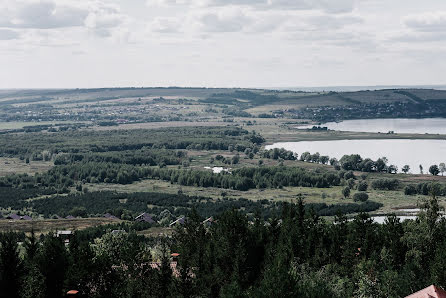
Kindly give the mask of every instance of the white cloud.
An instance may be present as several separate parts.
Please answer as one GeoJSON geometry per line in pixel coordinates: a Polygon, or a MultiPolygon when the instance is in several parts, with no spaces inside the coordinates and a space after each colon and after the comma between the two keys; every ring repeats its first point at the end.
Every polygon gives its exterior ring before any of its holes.
{"type": "Polygon", "coordinates": [[[446,52],[446,1],[429,0],[161,0],[0,0],[0,39],[5,40],[0,42],[0,87],[14,87],[101,86],[132,85],[138,82],[142,85],[221,85],[262,86],[306,84],[316,85],[333,84],[379,84],[386,80],[413,81],[417,78],[417,83],[441,79],[444,67],[441,61],[424,66],[421,61],[439,61],[437,53],[446,52]],[[346,68],[341,72],[331,68],[330,60],[346,68]],[[70,68],[69,77],[53,76],[54,72],[66,73],[70,68]],[[40,74],[42,69],[51,69],[51,75],[44,77],[40,74]],[[422,77],[411,69],[425,69],[422,77]],[[82,69],[86,64],[89,69],[88,74],[82,69]],[[209,76],[210,67],[215,71],[209,76]]]}
{"type": "Polygon", "coordinates": [[[229,6],[240,6],[249,7],[254,9],[271,10],[321,10],[330,13],[345,13],[350,12],[354,9],[355,3],[359,0],[147,0],[147,5],[152,6],[160,5],[161,6],[186,5],[197,7],[229,6]]]}
{"type": "Polygon", "coordinates": [[[230,8],[220,9],[213,11],[196,14],[195,20],[198,24],[198,26],[202,31],[207,32],[236,32],[244,30],[253,20],[248,15],[241,10],[234,7],[230,8]]]}
{"type": "Polygon", "coordinates": [[[60,29],[74,27],[83,27],[94,31],[101,36],[106,36],[110,35],[110,29],[121,25],[125,18],[116,6],[99,1],[92,0],[82,1],[58,0],[33,1],[29,0],[22,0],[13,5],[9,1],[5,7],[0,7],[5,12],[0,15],[0,28],[35,29],[45,30],[48,29],[60,29]]]}
{"type": "Polygon", "coordinates": [[[2,14],[0,21],[0,26],[10,28],[22,28],[45,29],[81,26],[83,25],[84,21],[88,14],[86,9],[70,6],[58,5],[52,1],[40,1],[38,2],[19,2],[19,5],[12,10],[7,14],[2,14]]]}
{"type": "Polygon", "coordinates": [[[17,31],[6,29],[0,29],[0,40],[9,40],[16,39],[20,37],[20,35],[17,31]]]}
{"type": "Polygon", "coordinates": [[[410,15],[404,18],[404,23],[407,27],[420,32],[446,32],[446,11],[435,12],[423,13],[414,15],[410,15]]]}
{"type": "Polygon", "coordinates": [[[179,20],[178,18],[166,17],[156,17],[149,25],[149,30],[154,32],[161,33],[177,33],[181,31],[181,26],[185,24],[181,23],[185,21],[183,20],[179,20]]]}

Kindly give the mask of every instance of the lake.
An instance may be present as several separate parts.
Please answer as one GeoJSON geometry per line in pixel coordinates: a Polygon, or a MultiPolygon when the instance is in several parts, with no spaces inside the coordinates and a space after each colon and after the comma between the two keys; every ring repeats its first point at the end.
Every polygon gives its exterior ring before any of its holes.
{"type": "MultiPolygon", "coordinates": [[[[387,216],[375,216],[371,217],[373,221],[379,224],[384,224],[385,220],[386,220],[387,216]]],[[[400,222],[402,222],[406,220],[414,220],[418,217],[416,216],[398,216],[396,217],[400,219],[400,222]]]]}
{"type": "Polygon", "coordinates": [[[420,163],[424,169],[424,173],[428,173],[428,170],[431,165],[446,162],[446,140],[423,140],[419,139],[415,140],[387,139],[379,140],[373,139],[371,140],[345,140],[323,141],[282,142],[266,146],[266,149],[281,148],[292,151],[300,155],[304,152],[308,151],[312,154],[318,152],[322,155],[326,155],[340,159],[343,155],[350,154],[359,154],[364,158],[370,158],[374,160],[384,156],[388,158],[389,164],[393,164],[397,166],[399,170],[406,164],[411,168],[410,172],[416,174],[420,173],[419,168],[420,163]]]}
{"type": "MultiPolygon", "coordinates": [[[[350,120],[339,122],[328,122],[321,125],[327,127],[331,130],[362,132],[376,132],[386,133],[393,130],[396,133],[439,134],[446,134],[446,118],[424,118],[422,119],[372,119],[350,120]]],[[[296,128],[303,129],[312,128],[313,124],[308,126],[300,126],[296,128]]]]}

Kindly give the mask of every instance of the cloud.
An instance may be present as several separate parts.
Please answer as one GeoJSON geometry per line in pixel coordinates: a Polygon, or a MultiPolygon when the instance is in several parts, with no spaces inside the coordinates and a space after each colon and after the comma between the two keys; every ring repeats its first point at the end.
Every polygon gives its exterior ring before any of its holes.
{"type": "Polygon", "coordinates": [[[0,7],[0,9],[7,12],[0,15],[0,27],[6,28],[29,29],[55,29],[73,27],[83,27],[96,32],[100,36],[106,36],[110,35],[110,29],[118,26],[124,21],[125,16],[120,13],[118,7],[99,1],[90,0],[86,1],[72,1],[68,0],[50,1],[51,0],[39,1],[22,0],[13,5],[9,5],[5,7],[0,7]]]}
{"type": "Polygon", "coordinates": [[[337,1],[329,0],[268,0],[268,8],[273,9],[281,9],[304,10],[321,10],[330,13],[345,13],[350,12],[353,10],[355,2],[354,0],[335,0],[337,1]]]}
{"type": "Polygon", "coordinates": [[[355,24],[362,23],[362,19],[358,17],[354,16],[344,16],[338,17],[340,16],[322,15],[316,15],[318,16],[313,16],[306,18],[306,24],[311,27],[315,30],[335,30],[340,29],[346,26],[355,24]]]}
{"type": "Polygon", "coordinates": [[[0,20],[0,26],[10,28],[22,28],[45,29],[81,26],[83,25],[84,21],[88,14],[87,10],[82,8],[58,5],[54,2],[50,1],[44,1],[40,2],[22,2],[7,15],[5,13],[0,20]]]}
{"type": "Polygon", "coordinates": [[[197,15],[195,19],[199,26],[202,31],[209,32],[236,32],[241,31],[247,27],[253,20],[242,11],[235,8],[231,8],[229,9],[220,9],[216,11],[210,12],[205,12],[197,15]]]}
{"type": "Polygon", "coordinates": [[[411,15],[404,18],[404,23],[407,27],[416,31],[423,32],[446,32],[446,11],[441,11],[439,12],[424,13],[415,15],[411,15]]]}
{"type": "Polygon", "coordinates": [[[176,33],[181,31],[181,22],[178,18],[168,17],[156,17],[149,25],[149,30],[154,32],[161,33],[176,33]]]}
{"type": "Polygon", "coordinates": [[[162,6],[183,5],[187,5],[195,7],[233,6],[242,6],[249,7],[253,9],[270,10],[320,10],[329,13],[346,13],[351,12],[354,8],[357,0],[147,0],[147,5],[152,6],[162,6]]]}
{"type": "Polygon", "coordinates": [[[388,39],[391,42],[414,43],[438,42],[445,42],[446,40],[446,32],[415,32],[411,31],[413,32],[406,32],[398,34],[396,34],[388,39]]]}
{"type": "Polygon", "coordinates": [[[0,29],[0,40],[9,40],[16,39],[20,37],[20,34],[17,32],[13,30],[5,29],[0,29]]]}

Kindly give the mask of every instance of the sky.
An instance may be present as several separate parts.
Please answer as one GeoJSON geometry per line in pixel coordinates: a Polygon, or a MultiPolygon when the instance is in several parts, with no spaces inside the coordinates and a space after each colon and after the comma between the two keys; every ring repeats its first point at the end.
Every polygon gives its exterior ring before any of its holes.
{"type": "Polygon", "coordinates": [[[446,1],[441,0],[163,0],[0,0],[0,88],[68,88],[169,86],[233,87],[352,86],[445,84],[446,56],[446,1]]]}

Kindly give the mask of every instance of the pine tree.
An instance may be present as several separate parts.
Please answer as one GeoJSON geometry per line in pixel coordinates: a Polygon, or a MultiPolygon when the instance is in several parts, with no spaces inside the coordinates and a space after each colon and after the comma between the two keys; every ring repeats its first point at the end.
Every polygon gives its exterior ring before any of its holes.
{"type": "Polygon", "coordinates": [[[4,295],[4,297],[18,297],[19,293],[20,285],[20,279],[22,278],[23,270],[23,264],[20,258],[19,254],[18,243],[17,245],[18,238],[16,233],[9,232],[4,234],[0,235],[0,283],[1,295],[4,295]]]}

